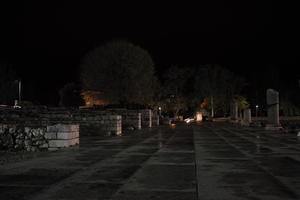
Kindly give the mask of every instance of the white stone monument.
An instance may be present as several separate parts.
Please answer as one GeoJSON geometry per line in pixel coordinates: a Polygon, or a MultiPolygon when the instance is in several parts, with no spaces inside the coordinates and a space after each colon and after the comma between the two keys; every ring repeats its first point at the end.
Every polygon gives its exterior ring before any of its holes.
{"type": "Polygon", "coordinates": [[[278,130],[282,128],[279,121],[279,92],[273,89],[268,89],[266,93],[267,97],[267,110],[268,108],[267,115],[267,120],[266,129],[269,130],[278,130]]]}
{"type": "Polygon", "coordinates": [[[236,101],[233,101],[231,105],[231,121],[236,122],[238,119],[238,105],[236,101]]]}
{"type": "Polygon", "coordinates": [[[247,109],[243,110],[243,116],[242,125],[247,126],[249,126],[252,120],[251,117],[251,110],[250,109],[247,109]]]}

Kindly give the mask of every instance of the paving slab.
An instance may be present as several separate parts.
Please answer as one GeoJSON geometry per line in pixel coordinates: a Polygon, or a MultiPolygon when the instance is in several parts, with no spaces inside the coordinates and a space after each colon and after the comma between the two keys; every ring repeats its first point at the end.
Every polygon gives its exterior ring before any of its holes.
{"type": "Polygon", "coordinates": [[[95,199],[117,200],[122,199],[138,200],[142,199],[199,200],[253,199],[257,200],[300,199],[300,141],[296,135],[267,131],[220,122],[207,122],[195,124],[188,124],[178,123],[175,128],[163,126],[136,131],[116,137],[92,136],[80,137],[80,146],[63,149],[55,152],[30,152],[10,153],[0,152],[0,199],[8,200],[12,199],[49,200],[55,199],[62,200],[70,199],[74,200],[95,199]]]}

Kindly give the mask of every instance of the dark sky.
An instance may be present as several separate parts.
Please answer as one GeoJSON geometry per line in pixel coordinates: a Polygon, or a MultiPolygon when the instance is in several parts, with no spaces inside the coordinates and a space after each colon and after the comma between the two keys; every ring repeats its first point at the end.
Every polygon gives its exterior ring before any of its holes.
{"type": "Polygon", "coordinates": [[[38,96],[39,101],[43,103],[57,103],[57,90],[66,83],[77,80],[77,69],[81,58],[88,50],[109,40],[118,39],[126,39],[148,50],[156,63],[157,71],[161,71],[172,64],[189,64],[195,66],[208,63],[218,63],[226,66],[233,71],[241,74],[254,81],[256,76],[264,78],[267,71],[273,68],[278,71],[283,81],[292,84],[299,78],[297,74],[297,54],[294,50],[298,34],[293,13],[283,8],[275,9],[274,1],[251,1],[233,2],[217,0],[207,1],[200,1],[196,4],[182,3],[161,3],[145,2],[138,4],[126,4],[116,3],[112,5],[83,1],[79,2],[60,0],[58,4],[53,1],[24,1],[18,4],[10,5],[5,17],[4,27],[5,33],[2,37],[1,54],[0,61],[10,63],[14,66],[24,82],[25,97],[38,96]],[[31,95],[28,89],[26,94],[26,87],[32,89],[31,95]]]}

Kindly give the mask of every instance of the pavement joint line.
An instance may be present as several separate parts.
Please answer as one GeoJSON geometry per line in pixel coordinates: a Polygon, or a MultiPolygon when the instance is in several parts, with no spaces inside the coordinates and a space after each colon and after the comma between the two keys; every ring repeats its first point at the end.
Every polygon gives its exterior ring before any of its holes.
{"type": "Polygon", "coordinates": [[[233,147],[241,153],[245,155],[247,157],[249,157],[252,162],[258,166],[256,167],[258,167],[268,175],[279,185],[284,188],[292,194],[292,196],[297,197],[299,197],[300,195],[300,193],[296,190],[293,188],[289,187],[285,184],[277,177],[272,173],[270,172],[262,166],[254,159],[253,158],[250,154],[237,148],[236,145],[229,143],[225,137],[220,135],[216,131],[211,128],[212,131],[221,138],[228,144],[233,147]]]}
{"type": "Polygon", "coordinates": [[[187,189],[183,190],[177,189],[160,189],[144,188],[134,188],[136,189],[131,189],[121,190],[120,193],[121,194],[127,191],[139,191],[148,192],[146,191],[155,192],[176,192],[189,193],[193,193],[197,191],[194,189],[187,189]]]}
{"type": "MultiPolygon", "coordinates": [[[[273,146],[268,145],[268,143],[266,144],[259,143],[255,141],[255,139],[253,140],[245,139],[245,137],[244,137],[239,133],[238,133],[235,131],[230,130],[225,128],[221,128],[224,130],[228,132],[230,132],[237,135],[237,136],[241,137],[249,142],[253,143],[257,145],[257,143],[262,146],[264,146],[272,150],[273,151],[275,152],[273,153],[279,153],[277,149],[278,148],[271,147],[273,146]]],[[[296,152],[292,151],[289,149],[285,152],[284,153],[292,154],[296,153],[297,154],[296,152]]],[[[286,147],[280,147],[280,149],[285,148],[283,149],[287,148],[291,148],[287,145],[284,146],[286,147]]],[[[237,147],[238,149],[242,149],[241,147],[237,147]]],[[[299,160],[295,160],[299,162],[300,162],[299,160]]],[[[279,143],[279,144],[283,145],[280,143],[279,143]]],[[[263,155],[262,152],[261,154],[263,155]]],[[[264,154],[266,154],[265,152],[264,154]]]]}
{"type": "Polygon", "coordinates": [[[196,182],[196,195],[197,199],[200,199],[199,185],[199,181],[198,176],[199,178],[198,170],[199,166],[196,164],[198,163],[197,148],[195,143],[196,139],[195,131],[196,130],[192,129],[193,133],[193,138],[194,154],[194,166],[196,182]]]}
{"type": "Polygon", "coordinates": [[[155,165],[160,166],[164,165],[169,166],[194,166],[194,163],[172,163],[162,162],[158,162],[150,161],[152,162],[148,162],[148,163],[144,165],[155,165]]]}
{"type": "MultiPolygon", "coordinates": [[[[145,166],[151,165],[150,159],[155,156],[155,155],[159,153],[159,149],[154,153],[152,153],[152,157],[151,155],[147,160],[144,161],[142,166],[133,174],[126,180],[125,184],[122,185],[115,193],[111,198],[112,198],[113,200],[114,196],[121,195],[123,191],[128,191],[128,189],[123,189],[124,185],[126,185],[130,184],[131,181],[136,179],[135,176],[137,174],[141,171],[142,171],[145,166]]],[[[170,136],[164,144],[162,144],[161,149],[165,146],[167,146],[169,141],[176,136],[174,134],[170,136]]],[[[160,190],[149,190],[147,187],[147,190],[137,190],[140,191],[162,191],[160,190]]],[[[168,191],[173,192],[178,190],[168,190],[168,191]]],[[[162,134],[161,133],[161,132],[157,134],[156,135],[162,134]]],[[[165,191],[166,191],[166,190],[162,190],[165,191]]],[[[168,166],[167,164],[166,166],[168,166]]]]}
{"type": "Polygon", "coordinates": [[[33,185],[27,184],[0,184],[0,187],[21,187],[36,188],[44,188],[48,186],[49,185],[37,185],[31,184],[33,185]]]}

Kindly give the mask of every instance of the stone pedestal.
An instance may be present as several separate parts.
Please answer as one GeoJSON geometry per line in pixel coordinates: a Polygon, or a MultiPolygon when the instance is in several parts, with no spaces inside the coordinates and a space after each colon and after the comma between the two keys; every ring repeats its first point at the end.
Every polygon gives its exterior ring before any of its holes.
{"type": "Polygon", "coordinates": [[[267,109],[268,107],[267,116],[267,120],[266,129],[269,130],[278,130],[282,128],[279,121],[279,93],[276,91],[272,89],[268,89],[266,93],[267,97],[267,109]]]}
{"type": "Polygon", "coordinates": [[[247,126],[249,126],[252,120],[251,119],[251,110],[250,109],[247,109],[243,110],[243,116],[242,125],[247,126]]]}
{"type": "Polygon", "coordinates": [[[233,122],[237,122],[238,120],[238,106],[237,102],[233,101],[235,102],[232,102],[230,107],[231,109],[230,108],[231,117],[231,121],[233,122]]]}
{"type": "Polygon", "coordinates": [[[65,147],[73,146],[79,144],[79,125],[72,125],[60,124],[56,124],[58,125],[48,126],[47,127],[47,131],[45,135],[45,137],[48,141],[49,148],[47,149],[50,150],[56,150],[60,148],[65,147]]]}
{"type": "Polygon", "coordinates": [[[146,110],[140,110],[142,119],[141,122],[142,127],[144,127],[151,128],[152,126],[152,110],[148,109],[144,109],[146,110]]]}

